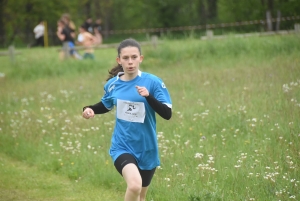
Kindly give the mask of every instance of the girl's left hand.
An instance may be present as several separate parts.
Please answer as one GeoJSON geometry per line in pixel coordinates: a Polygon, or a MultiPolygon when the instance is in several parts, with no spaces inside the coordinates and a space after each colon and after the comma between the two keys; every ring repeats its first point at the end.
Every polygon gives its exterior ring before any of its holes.
{"type": "Polygon", "coordinates": [[[138,86],[136,86],[137,91],[140,95],[144,97],[148,97],[149,96],[149,92],[148,92],[147,88],[138,86]]]}

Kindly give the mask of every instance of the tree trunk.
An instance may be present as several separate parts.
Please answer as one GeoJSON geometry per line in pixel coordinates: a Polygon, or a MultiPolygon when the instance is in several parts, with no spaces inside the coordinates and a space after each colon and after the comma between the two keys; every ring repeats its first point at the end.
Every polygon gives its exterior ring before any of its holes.
{"type": "MultiPolygon", "coordinates": [[[[26,43],[30,44],[31,38],[30,36],[33,34],[28,34],[33,32],[34,27],[32,27],[32,22],[30,18],[26,18],[25,23],[26,23],[25,32],[23,32],[24,34],[24,41],[26,41],[26,43]]],[[[26,15],[30,16],[31,10],[32,12],[33,4],[29,2],[31,1],[29,0],[28,0],[26,4],[25,3],[25,7],[26,15]]],[[[38,23],[40,22],[35,22],[38,23]]]]}
{"type": "Polygon", "coordinates": [[[198,12],[200,13],[199,18],[200,24],[206,24],[207,19],[206,16],[206,10],[204,2],[204,0],[199,0],[198,7],[198,12]]]}
{"type": "Polygon", "coordinates": [[[267,27],[267,31],[272,31],[273,30],[272,21],[272,17],[271,12],[269,9],[266,13],[266,17],[267,27]]]}
{"type": "Polygon", "coordinates": [[[4,17],[5,19],[4,12],[4,8],[7,2],[7,0],[0,0],[0,46],[4,47],[5,46],[4,42],[5,44],[5,32],[4,17]]]}
{"type": "Polygon", "coordinates": [[[102,4],[103,8],[102,10],[104,15],[103,18],[104,16],[104,37],[107,38],[109,37],[109,32],[111,29],[113,24],[112,23],[111,18],[112,14],[115,10],[117,13],[120,8],[114,6],[113,4],[113,0],[107,0],[103,2],[106,4],[102,4]]]}
{"type": "Polygon", "coordinates": [[[91,8],[91,0],[88,0],[85,5],[84,8],[85,6],[85,14],[86,18],[84,19],[87,19],[91,17],[92,17],[91,8]]]}
{"type": "Polygon", "coordinates": [[[267,6],[268,4],[268,11],[269,9],[272,13],[274,6],[274,0],[268,0],[267,4],[268,2],[267,6]]]}
{"type": "Polygon", "coordinates": [[[208,10],[207,16],[209,20],[212,20],[216,18],[217,16],[217,1],[219,0],[207,0],[208,10]]]}
{"type": "Polygon", "coordinates": [[[267,30],[269,31],[273,31],[273,26],[272,17],[274,5],[274,0],[267,0],[267,7],[268,5],[267,14],[267,30]]]}
{"type": "Polygon", "coordinates": [[[101,14],[100,0],[96,0],[94,1],[95,11],[96,19],[98,19],[102,17],[101,14]]]}
{"type": "Polygon", "coordinates": [[[276,27],[276,31],[279,31],[280,29],[281,13],[282,12],[278,10],[277,13],[276,27]]]}
{"type": "Polygon", "coordinates": [[[104,22],[104,38],[108,38],[109,37],[110,23],[110,19],[109,21],[110,17],[110,13],[112,12],[108,11],[111,9],[107,9],[106,13],[105,11],[104,22]]]}

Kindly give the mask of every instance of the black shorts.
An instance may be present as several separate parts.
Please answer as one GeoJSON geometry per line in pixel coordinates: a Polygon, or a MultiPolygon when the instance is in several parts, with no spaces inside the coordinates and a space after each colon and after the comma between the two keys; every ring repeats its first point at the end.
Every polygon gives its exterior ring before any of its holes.
{"type": "Polygon", "coordinates": [[[142,179],[142,187],[146,187],[150,184],[156,169],[156,168],[151,169],[153,170],[142,170],[139,168],[137,163],[135,159],[131,154],[125,153],[126,154],[121,154],[116,160],[114,164],[115,167],[122,176],[122,169],[128,164],[132,163],[136,165],[138,169],[142,179]]]}

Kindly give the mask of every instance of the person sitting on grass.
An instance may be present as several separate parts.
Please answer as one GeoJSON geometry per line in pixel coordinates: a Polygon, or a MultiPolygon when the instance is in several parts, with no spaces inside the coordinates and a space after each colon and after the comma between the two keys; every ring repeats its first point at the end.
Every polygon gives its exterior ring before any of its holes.
{"type": "Polygon", "coordinates": [[[81,25],[79,29],[79,34],[77,40],[78,40],[78,44],[83,46],[84,48],[85,54],[84,52],[83,58],[85,59],[89,58],[94,59],[94,51],[93,46],[96,40],[95,38],[92,34],[87,31],[84,25],[81,25]]]}

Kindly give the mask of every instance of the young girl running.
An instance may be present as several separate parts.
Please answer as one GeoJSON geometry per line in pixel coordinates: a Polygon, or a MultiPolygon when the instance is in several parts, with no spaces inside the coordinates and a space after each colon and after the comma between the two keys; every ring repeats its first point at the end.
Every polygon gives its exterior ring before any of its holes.
{"type": "Polygon", "coordinates": [[[94,117],[95,114],[102,114],[108,112],[116,106],[116,122],[111,141],[110,154],[117,170],[123,177],[127,185],[124,201],[145,201],[147,191],[155,171],[160,164],[156,131],[156,120],[155,113],[159,114],[163,119],[169,120],[172,115],[172,104],[170,96],[165,84],[160,78],[152,74],[140,71],[139,66],[145,57],[141,53],[141,48],[138,42],[133,39],[126,39],[120,43],[116,60],[118,65],[110,70],[108,78],[104,88],[105,93],[100,102],[93,105],[84,107],[82,116],[87,119],[94,117]]]}

